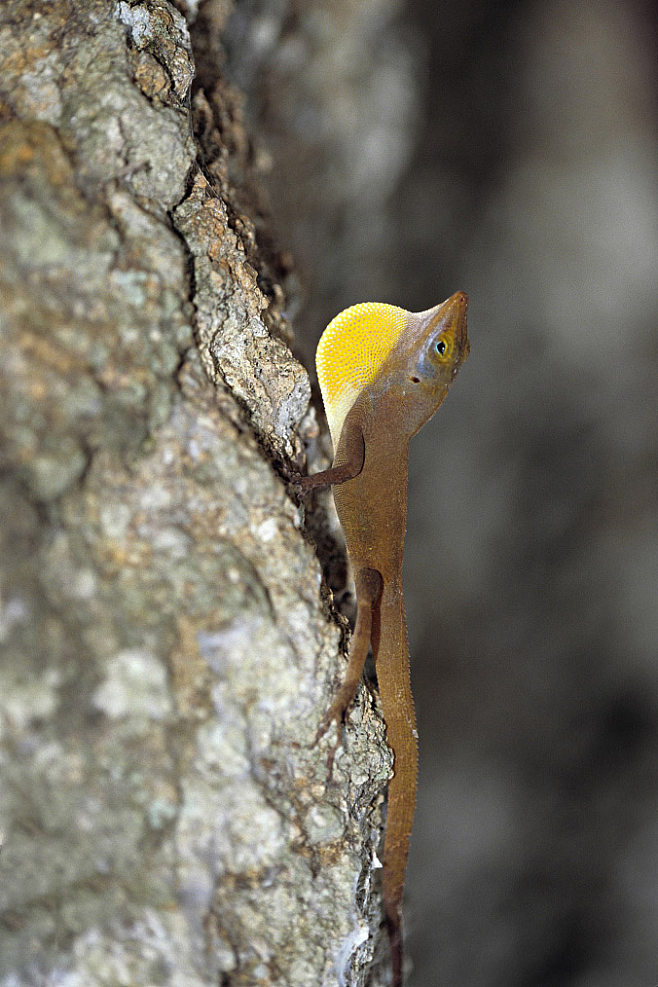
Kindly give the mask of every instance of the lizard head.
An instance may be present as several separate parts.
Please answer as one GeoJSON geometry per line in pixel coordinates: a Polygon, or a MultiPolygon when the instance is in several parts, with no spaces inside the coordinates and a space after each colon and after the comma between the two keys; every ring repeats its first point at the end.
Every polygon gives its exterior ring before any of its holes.
{"type": "Polygon", "coordinates": [[[404,407],[404,428],[411,436],[438,409],[469,350],[466,328],[467,295],[460,291],[443,303],[425,312],[415,313],[384,303],[360,303],[341,312],[329,323],[319,342],[316,353],[316,368],[333,442],[336,449],[346,416],[360,394],[367,388],[374,393],[384,393],[404,407]]]}
{"type": "Polygon", "coordinates": [[[407,314],[407,326],[403,337],[389,359],[389,366],[383,368],[383,373],[388,373],[392,386],[396,387],[405,406],[408,434],[414,434],[435,412],[443,401],[461,366],[471,350],[467,334],[467,316],[468,298],[464,292],[457,292],[444,302],[427,311],[407,314]]]}

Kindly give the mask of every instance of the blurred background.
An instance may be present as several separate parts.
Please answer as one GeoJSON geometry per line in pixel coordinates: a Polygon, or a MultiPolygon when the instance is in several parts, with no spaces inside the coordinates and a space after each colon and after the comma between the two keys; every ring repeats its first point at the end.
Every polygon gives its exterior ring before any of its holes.
{"type": "Polygon", "coordinates": [[[238,3],[227,36],[229,74],[245,91],[280,244],[294,257],[302,305],[290,313],[301,353],[310,367],[318,335],[336,312],[357,301],[380,300],[421,311],[460,289],[468,291],[471,355],[442,410],[412,443],[405,580],[421,750],[419,802],[407,882],[406,919],[413,987],[466,984],[470,987],[654,987],[658,982],[658,674],[655,390],[658,322],[655,8],[639,0],[541,3],[361,0],[238,3]]]}

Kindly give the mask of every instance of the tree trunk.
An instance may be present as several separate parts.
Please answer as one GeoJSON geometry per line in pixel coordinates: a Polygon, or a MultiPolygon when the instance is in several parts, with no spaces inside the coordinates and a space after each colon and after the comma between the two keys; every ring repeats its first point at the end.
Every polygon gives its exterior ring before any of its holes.
{"type": "Polygon", "coordinates": [[[341,674],[344,627],[331,611],[313,544],[303,535],[304,511],[291,497],[283,477],[285,466],[302,459],[301,435],[315,433],[308,376],[287,347],[285,266],[271,247],[237,93],[218,73],[225,4],[206,4],[195,23],[164,0],[135,3],[5,0],[0,9],[0,193],[1,386],[0,815],[4,841],[0,861],[0,984],[317,985],[384,983],[389,975],[376,877],[382,798],[392,764],[371,696],[361,690],[330,779],[326,764],[331,736],[314,745],[315,732],[341,674]]]}

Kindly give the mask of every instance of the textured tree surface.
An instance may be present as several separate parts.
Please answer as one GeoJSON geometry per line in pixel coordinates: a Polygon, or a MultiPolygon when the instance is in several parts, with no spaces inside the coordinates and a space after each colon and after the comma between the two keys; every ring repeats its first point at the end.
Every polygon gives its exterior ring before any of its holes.
{"type": "Polygon", "coordinates": [[[177,0],[178,12],[163,3],[0,2],[1,581],[0,679],[0,987],[31,984],[341,983],[386,983],[388,971],[373,870],[388,757],[369,694],[361,692],[329,782],[325,747],[310,743],[343,666],[344,632],[323,589],[315,547],[330,588],[342,592],[346,578],[324,494],[300,512],[281,477],[305,444],[321,467],[328,449],[307,405],[308,377],[288,352],[290,322],[307,361],[325,322],[347,305],[370,298],[420,310],[462,288],[469,292],[470,358],[440,416],[412,442],[405,584],[420,744],[420,787],[405,894],[409,986],[642,987],[657,984],[658,713],[655,488],[656,169],[654,20],[649,4],[433,0],[177,0]]]}
{"type": "Polygon", "coordinates": [[[377,949],[386,965],[376,878],[382,802],[391,762],[371,696],[362,690],[331,779],[327,773],[328,739],[314,747],[313,736],[340,671],[344,631],[322,589],[321,567],[282,475],[285,465],[302,459],[299,435],[314,436],[309,379],[288,348],[286,269],[268,240],[238,94],[219,73],[224,4],[207,4],[197,25],[166,2],[127,3],[8,0],[0,10],[1,557],[0,775],[0,984],[319,985],[379,983],[372,969],[377,949]]]}

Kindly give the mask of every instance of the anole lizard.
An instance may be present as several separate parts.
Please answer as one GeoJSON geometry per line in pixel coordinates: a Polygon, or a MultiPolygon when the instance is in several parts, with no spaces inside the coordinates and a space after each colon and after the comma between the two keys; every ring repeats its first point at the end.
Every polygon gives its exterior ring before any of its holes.
{"type": "Polygon", "coordinates": [[[402,568],[407,506],[408,449],[410,439],[438,410],[469,351],[466,325],[467,295],[460,291],[438,306],[416,314],[384,303],[365,303],[352,306],[336,316],[323,332],[316,353],[317,372],[335,451],[333,467],[315,475],[295,478],[295,484],[303,493],[333,484],[336,510],[344,532],[356,588],[357,616],[345,679],[318,733],[319,738],[334,720],[340,726],[355,693],[371,643],[389,743],[394,753],[394,773],[390,782],[383,859],[382,890],[391,951],[394,987],[402,986],[401,909],[406,865],[416,799],[418,747],[414,706],[411,692],[409,658],[402,580],[402,568]]]}

